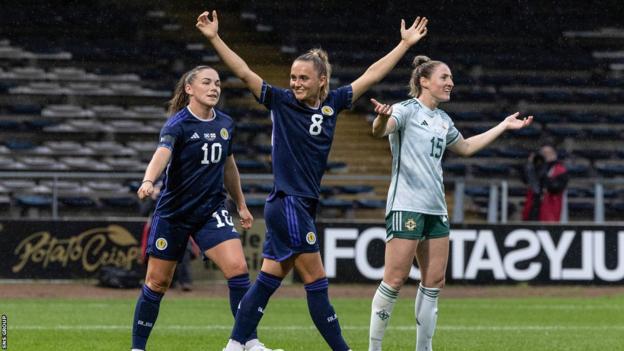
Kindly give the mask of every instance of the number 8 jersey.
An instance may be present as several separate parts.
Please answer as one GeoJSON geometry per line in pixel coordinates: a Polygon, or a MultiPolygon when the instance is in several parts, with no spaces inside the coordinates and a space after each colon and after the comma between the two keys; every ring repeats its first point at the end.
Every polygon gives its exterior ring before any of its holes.
{"type": "Polygon", "coordinates": [[[325,100],[321,102],[318,108],[313,108],[297,100],[291,90],[273,87],[264,81],[258,101],[267,107],[270,111],[272,122],[272,163],[274,178],[274,185],[273,194],[280,192],[290,195],[319,199],[321,179],[324,173],[335,130],[337,115],[341,110],[351,108],[352,94],[352,89],[350,85],[331,90],[325,100]]]}
{"type": "Polygon", "coordinates": [[[393,157],[392,166],[392,178],[388,194],[386,210],[386,215],[393,211],[407,211],[433,215],[447,215],[443,181],[441,159],[446,148],[459,140],[460,134],[454,125],[450,117],[441,109],[431,110],[416,99],[410,99],[393,105],[392,118],[396,119],[397,126],[394,132],[390,134],[389,140],[393,157]]]}
{"type": "Polygon", "coordinates": [[[224,186],[224,165],[227,157],[232,154],[232,138],[234,123],[231,117],[220,111],[214,109],[213,119],[203,120],[195,116],[186,106],[168,119],[161,131],[160,136],[159,147],[166,147],[172,151],[172,156],[166,170],[159,200],[156,207],[156,213],[162,218],[184,218],[190,220],[205,220],[226,198],[224,186]]]}

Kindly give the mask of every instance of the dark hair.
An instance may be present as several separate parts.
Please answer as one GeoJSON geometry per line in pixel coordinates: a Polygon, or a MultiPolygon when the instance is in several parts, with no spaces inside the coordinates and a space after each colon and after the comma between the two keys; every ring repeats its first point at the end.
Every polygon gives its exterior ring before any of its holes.
{"type": "Polygon", "coordinates": [[[329,82],[331,75],[331,66],[329,62],[328,55],[326,51],[320,48],[314,48],[296,58],[295,61],[306,61],[311,62],[319,74],[319,76],[326,76],[326,82],[321,91],[320,96],[321,101],[325,99],[329,93],[329,82]]]}
{"type": "Polygon", "coordinates": [[[185,90],[185,86],[192,83],[196,77],[198,72],[207,69],[213,69],[212,67],[204,65],[200,65],[195,67],[189,71],[182,75],[182,76],[177,83],[172,97],[168,102],[168,114],[172,115],[185,106],[189,104],[189,96],[185,90]]]}
{"type": "Polygon", "coordinates": [[[409,96],[415,97],[419,97],[421,93],[420,78],[423,77],[430,79],[433,72],[436,67],[441,64],[445,64],[442,61],[432,60],[428,57],[423,55],[419,55],[414,58],[413,63],[414,68],[411,74],[411,78],[409,83],[410,89],[409,96]]]}

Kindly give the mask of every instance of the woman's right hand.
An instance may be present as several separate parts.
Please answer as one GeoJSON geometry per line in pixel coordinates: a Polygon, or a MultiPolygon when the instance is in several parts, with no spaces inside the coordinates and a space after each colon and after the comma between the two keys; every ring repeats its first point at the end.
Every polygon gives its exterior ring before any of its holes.
{"type": "Polygon", "coordinates": [[[392,105],[385,104],[379,103],[376,99],[372,98],[369,100],[374,104],[375,108],[374,109],[375,113],[385,118],[388,118],[392,113],[392,105]]]}
{"type": "Polygon", "coordinates": [[[148,181],[142,183],[140,187],[137,191],[138,198],[142,200],[147,197],[152,195],[154,191],[154,187],[152,182],[148,181]]]}
{"type": "Polygon", "coordinates": [[[209,39],[212,39],[216,37],[218,33],[218,19],[216,10],[212,10],[212,20],[209,19],[210,12],[206,11],[202,13],[202,14],[198,16],[196,26],[202,33],[206,37],[209,39]]]}

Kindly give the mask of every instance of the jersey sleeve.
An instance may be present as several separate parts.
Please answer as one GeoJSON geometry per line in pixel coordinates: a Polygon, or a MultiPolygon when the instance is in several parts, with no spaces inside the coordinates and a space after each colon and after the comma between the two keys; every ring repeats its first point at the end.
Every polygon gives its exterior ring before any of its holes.
{"type": "Polygon", "coordinates": [[[455,127],[454,123],[450,117],[446,114],[445,113],[445,117],[449,124],[449,127],[446,136],[446,146],[450,146],[457,142],[460,138],[461,134],[457,128],[455,127]]]}
{"type": "Polygon", "coordinates": [[[161,130],[160,135],[159,142],[158,146],[167,148],[173,151],[176,141],[180,136],[182,131],[178,124],[170,125],[168,122],[161,130]]]}
{"type": "Polygon", "coordinates": [[[392,113],[390,118],[394,118],[396,122],[397,126],[394,132],[392,133],[403,130],[405,127],[406,121],[408,114],[408,112],[407,107],[400,103],[397,103],[392,106],[392,113]]]}
{"type": "Polygon", "coordinates": [[[342,110],[347,109],[352,109],[353,90],[351,85],[347,85],[339,88],[333,91],[335,95],[335,106],[337,113],[342,110]]]}
{"type": "Polygon", "coordinates": [[[260,95],[257,99],[258,102],[262,104],[269,109],[270,109],[283,98],[284,94],[284,89],[276,88],[269,84],[265,81],[263,81],[260,95]]]}

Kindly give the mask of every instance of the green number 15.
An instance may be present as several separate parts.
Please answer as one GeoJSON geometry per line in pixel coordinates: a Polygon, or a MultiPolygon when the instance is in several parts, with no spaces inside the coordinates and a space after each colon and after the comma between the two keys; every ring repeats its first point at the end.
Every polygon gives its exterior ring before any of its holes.
{"type": "Polygon", "coordinates": [[[430,141],[431,145],[431,150],[430,155],[431,157],[440,158],[442,154],[443,149],[442,145],[443,145],[444,140],[440,138],[432,137],[430,141]]]}

